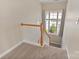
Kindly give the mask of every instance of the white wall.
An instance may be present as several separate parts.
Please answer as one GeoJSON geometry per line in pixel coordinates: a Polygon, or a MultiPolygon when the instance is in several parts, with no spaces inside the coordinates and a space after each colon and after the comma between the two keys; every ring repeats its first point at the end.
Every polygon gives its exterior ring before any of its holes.
{"type": "Polygon", "coordinates": [[[75,23],[77,18],[75,17],[79,17],[79,5],[78,7],[79,3],[79,0],[68,0],[67,10],[66,17],[65,25],[64,29],[64,33],[63,37],[64,45],[68,50],[70,57],[70,59],[79,59],[79,45],[78,47],[79,43],[79,24],[77,24],[75,23]]]}
{"type": "MultiPolygon", "coordinates": [[[[24,20],[21,22],[26,23],[38,24],[42,23],[39,21],[43,20],[41,18],[41,13],[42,15],[41,10],[41,5],[39,0],[26,0],[26,3],[24,3],[24,8],[25,6],[24,11],[24,16],[22,20],[24,20]]],[[[41,29],[37,28],[32,27],[34,28],[29,27],[25,27],[21,29],[23,30],[23,39],[28,42],[33,43],[38,43],[38,41],[40,38],[40,30],[41,29]]]]}
{"type": "Polygon", "coordinates": [[[4,52],[8,50],[9,48],[13,47],[13,45],[17,44],[19,41],[24,40],[28,42],[37,43],[38,43],[38,41],[40,38],[40,33],[39,28],[34,28],[30,29],[32,28],[26,28],[28,27],[23,28],[19,26],[21,22],[25,23],[29,23],[40,24],[38,23],[41,19],[42,21],[41,16],[41,6],[40,1],[36,0],[0,0],[0,55],[4,52]]]}
{"type": "MultiPolygon", "coordinates": [[[[42,19],[42,16],[41,18],[42,14],[42,7],[40,3],[40,0],[27,0],[29,1],[26,0],[26,3],[24,3],[25,8],[24,9],[24,15],[22,16],[24,16],[22,20],[23,23],[28,23],[41,24],[39,23],[42,19]]],[[[24,27],[22,28],[23,32],[22,35],[23,33],[23,40],[27,41],[28,42],[34,43],[38,43],[38,41],[40,38],[40,30],[41,29],[37,28],[24,27]]],[[[63,8],[64,10],[65,3],[65,2],[61,4],[56,4],[53,6],[52,4],[51,7],[54,7],[55,10],[57,7],[58,10],[58,5],[62,6],[59,8],[63,8]],[[56,5],[56,8],[55,7],[56,5]]],[[[48,43],[48,38],[45,34],[45,43],[48,43]]]]}
{"type": "Polygon", "coordinates": [[[22,4],[23,0],[0,0],[0,54],[1,54],[6,51],[10,48],[16,44],[21,41],[22,37],[21,39],[21,31],[19,29],[19,24],[21,17],[22,19],[23,12],[22,14],[23,9],[22,11],[23,2],[22,4]]]}
{"type": "Polygon", "coordinates": [[[43,10],[52,11],[56,10],[59,11],[57,10],[65,9],[66,2],[62,2],[58,3],[42,3],[43,7],[43,10]]]}

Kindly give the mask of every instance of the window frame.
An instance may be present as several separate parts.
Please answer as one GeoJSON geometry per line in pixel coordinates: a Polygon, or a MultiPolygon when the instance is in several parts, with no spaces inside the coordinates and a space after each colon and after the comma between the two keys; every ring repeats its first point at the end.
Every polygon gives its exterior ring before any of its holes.
{"type": "MultiPolygon", "coordinates": [[[[59,11],[52,12],[48,11],[48,14],[49,16],[48,16],[48,19],[46,19],[46,16],[45,16],[45,20],[48,20],[48,33],[50,29],[50,20],[55,21],[56,22],[56,33],[57,33],[57,26],[58,26],[58,21],[61,21],[62,18],[62,14],[61,14],[61,19],[59,19],[59,14],[60,12],[59,11]],[[54,13],[57,13],[56,17],[57,17],[57,19],[50,19],[50,15],[52,13],[54,14],[54,13]]],[[[62,12],[61,13],[62,13],[62,12]]],[[[54,16],[54,15],[53,15],[54,16]]]]}

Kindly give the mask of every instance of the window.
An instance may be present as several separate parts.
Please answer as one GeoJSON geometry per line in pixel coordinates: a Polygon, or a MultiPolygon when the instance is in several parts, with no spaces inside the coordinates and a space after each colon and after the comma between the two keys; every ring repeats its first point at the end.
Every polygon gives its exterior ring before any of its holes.
{"type": "Polygon", "coordinates": [[[58,15],[58,19],[61,19],[62,17],[62,12],[59,12],[58,15]]]}
{"type": "Polygon", "coordinates": [[[50,19],[57,19],[57,12],[53,12],[55,13],[50,12],[50,19]]]}
{"type": "Polygon", "coordinates": [[[46,11],[45,14],[45,21],[46,27],[46,31],[52,33],[57,33],[58,34],[60,27],[62,16],[62,12],[60,11],[59,13],[58,11],[52,12],[46,11]]]}

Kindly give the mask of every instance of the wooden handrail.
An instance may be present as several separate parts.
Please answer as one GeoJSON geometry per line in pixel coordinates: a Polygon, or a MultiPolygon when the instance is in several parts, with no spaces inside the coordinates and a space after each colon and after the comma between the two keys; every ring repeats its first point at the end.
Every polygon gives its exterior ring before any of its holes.
{"type": "Polygon", "coordinates": [[[40,28],[41,34],[40,45],[43,46],[44,45],[43,38],[44,34],[43,30],[43,26],[42,22],[40,28]]]}
{"type": "Polygon", "coordinates": [[[42,25],[30,24],[25,24],[21,23],[22,26],[29,26],[40,27],[42,25]]]}
{"type": "Polygon", "coordinates": [[[46,34],[50,39],[50,37],[46,31],[45,31],[45,27],[42,22],[40,25],[34,24],[25,24],[21,23],[21,26],[28,26],[35,27],[39,27],[40,29],[41,34],[39,35],[41,36],[39,42],[42,47],[44,44],[43,39],[44,41],[43,35],[44,37],[44,33],[46,33],[46,34]]]}
{"type": "Polygon", "coordinates": [[[43,34],[44,36],[43,32],[44,34],[43,29],[43,23],[39,24],[41,25],[33,24],[25,24],[21,23],[21,26],[30,26],[35,27],[39,27],[40,29],[41,35],[40,33],[41,38],[40,38],[39,42],[41,46],[41,48],[44,44],[43,39],[43,34]]]}

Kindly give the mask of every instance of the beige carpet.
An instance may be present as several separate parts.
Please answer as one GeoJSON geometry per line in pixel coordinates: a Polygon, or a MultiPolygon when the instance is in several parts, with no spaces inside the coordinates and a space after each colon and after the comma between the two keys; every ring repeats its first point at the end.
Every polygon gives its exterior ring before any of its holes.
{"type": "Polygon", "coordinates": [[[11,52],[7,54],[7,55],[0,59],[68,59],[67,56],[67,55],[66,51],[60,48],[58,48],[50,46],[51,47],[46,46],[42,48],[40,47],[29,44],[24,43],[22,44],[15,49],[11,52]]]}

